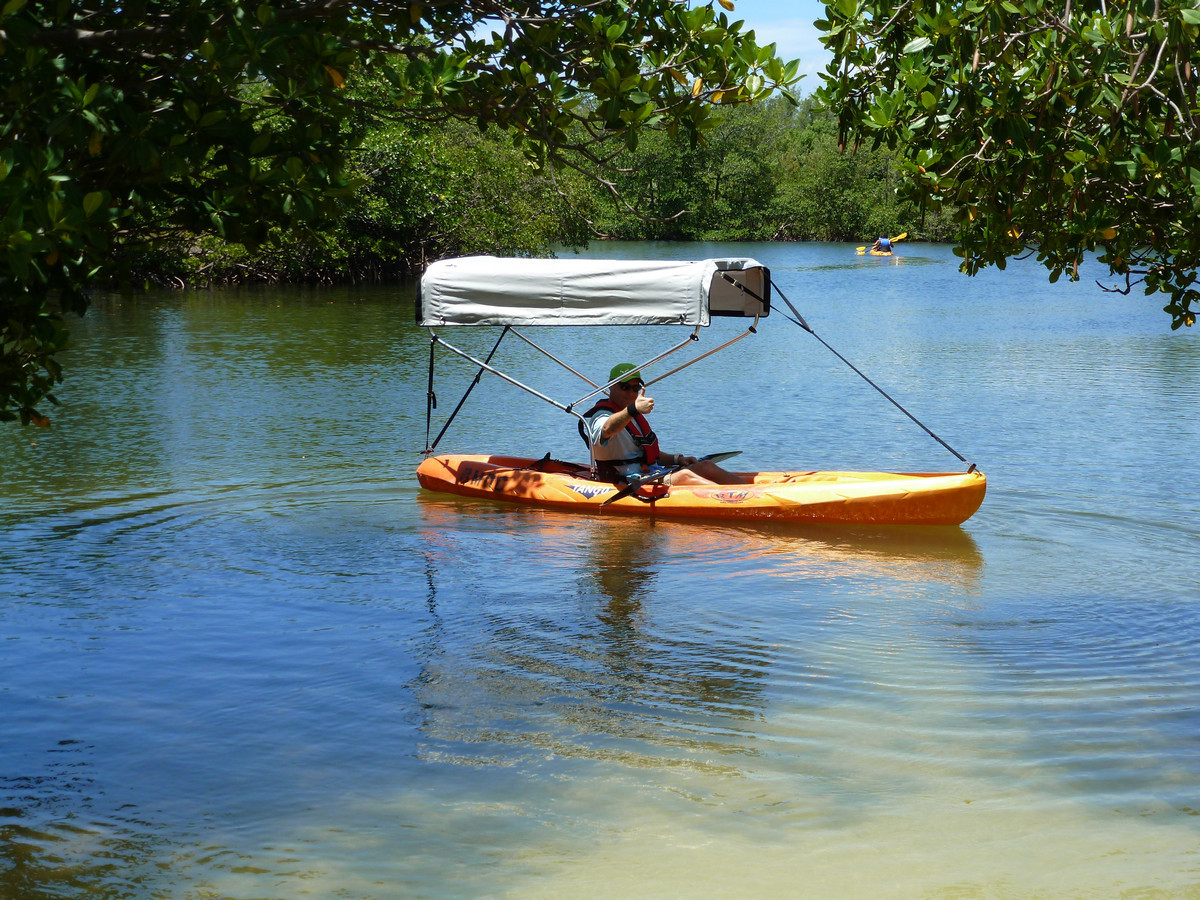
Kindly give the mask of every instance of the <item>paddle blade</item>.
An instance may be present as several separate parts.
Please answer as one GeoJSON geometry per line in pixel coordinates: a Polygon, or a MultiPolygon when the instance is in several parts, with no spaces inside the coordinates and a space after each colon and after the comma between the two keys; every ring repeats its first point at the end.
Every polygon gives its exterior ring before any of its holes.
{"type": "Polygon", "coordinates": [[[740,454],[743,451],[729,451],[706,455],[700,459],[705,460],[710,460],[715,462],[719,462],[733,457],[740,454]]]}
{"type": "Polygon", "coordinates": [[[902,240],[906,238],[908,233],[903,232],[898,235],[892,238],[891,237],[892,242],[897,242],[902,240]]]}
{"type": "Polygon", "coordinates": [[[603,507],[630,495],[640,488],[644,481],[647,481],[651,479],[644,479],[631,478],[626,486],[615,494],[603,501],[599,506],[603,507]]]}

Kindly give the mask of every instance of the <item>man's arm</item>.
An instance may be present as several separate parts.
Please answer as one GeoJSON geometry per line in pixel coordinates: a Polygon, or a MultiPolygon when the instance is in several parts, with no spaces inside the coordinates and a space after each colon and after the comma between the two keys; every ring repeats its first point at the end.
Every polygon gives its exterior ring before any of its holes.
{"type": "Polygon", "coordinates": [[[607,418],[601,428],[601,438],[606,441],[626,427],[632,419],[632,408],[643,415],[649,414],[654,409],[654,399],[641,394],[636,400],[625,408],[612,413],[607,418]]]}

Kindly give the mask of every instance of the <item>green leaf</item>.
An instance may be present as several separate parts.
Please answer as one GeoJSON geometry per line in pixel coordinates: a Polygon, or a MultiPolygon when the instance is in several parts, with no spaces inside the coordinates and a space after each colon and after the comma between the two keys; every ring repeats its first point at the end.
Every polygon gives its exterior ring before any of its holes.
{"type": "Polygon", "coordinates": [[[918,53],[926,49],[931,46],[932,42],[930,38],[926,36],[922,36],[913,39],[904,47],[902,52],[906,55],[918,53]]]}
{"type": "Polygon", "coordinates": [[[98,191],[94,191],[89,193],[84,197],[83,204],[84,213],[87,218],[91,216],[104,204],[104,196],[102,192],[98,191]]]}

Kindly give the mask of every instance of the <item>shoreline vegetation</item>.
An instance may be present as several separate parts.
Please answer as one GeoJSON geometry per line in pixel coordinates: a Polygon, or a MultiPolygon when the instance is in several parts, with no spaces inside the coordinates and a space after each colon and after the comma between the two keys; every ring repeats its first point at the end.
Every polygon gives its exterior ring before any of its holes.
{"type": "Polygon", "coordinates": [[[616,172],[608,174],[616,194],[584,166],[536,172],[506,135],[453,122],[434,128],[387,123],[369,130],[352,162],[359,187],[321,228],[274,230],[256,251],[210,235],[164,238],[151,246],[123,248],[117,280],[126,285],[154,285],[181,288],[244,283],[348,284],[385,282],[418,275],[427,261],[444,257],[486,253],[515,256],[548,255],[555,246],[578,247],[597,240],[728,241],[869,241],[881,234],[908,232],[911,240],[952,240],[957,230],[953,222],[897,199],[893,154],[885,150],[838,150],[836,120],[806,99],[796,108],[782,100],[729,108],[701,146],[663,132],[647,133],[616,172]]]}

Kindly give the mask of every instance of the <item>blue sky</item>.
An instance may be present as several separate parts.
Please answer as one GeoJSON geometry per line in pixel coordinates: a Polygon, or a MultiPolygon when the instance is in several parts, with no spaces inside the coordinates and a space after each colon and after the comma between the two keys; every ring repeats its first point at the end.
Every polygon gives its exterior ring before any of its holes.
{"type": "Polygon", "coordinates": [[[800,71],[806,75],[799,85],[799,93],[808,95],[822,84],[817,73],[824,69],[831,57],[818,41],[818,33],[811,23],[824,16],[824,3],[819,0],[733,0],[736,7],[734,12],[729,14],[732,20],[743,19],[747,27],[754,29],[759,45],[776,43],[779,56],[785,60],[800,59],[800,71]]]}

